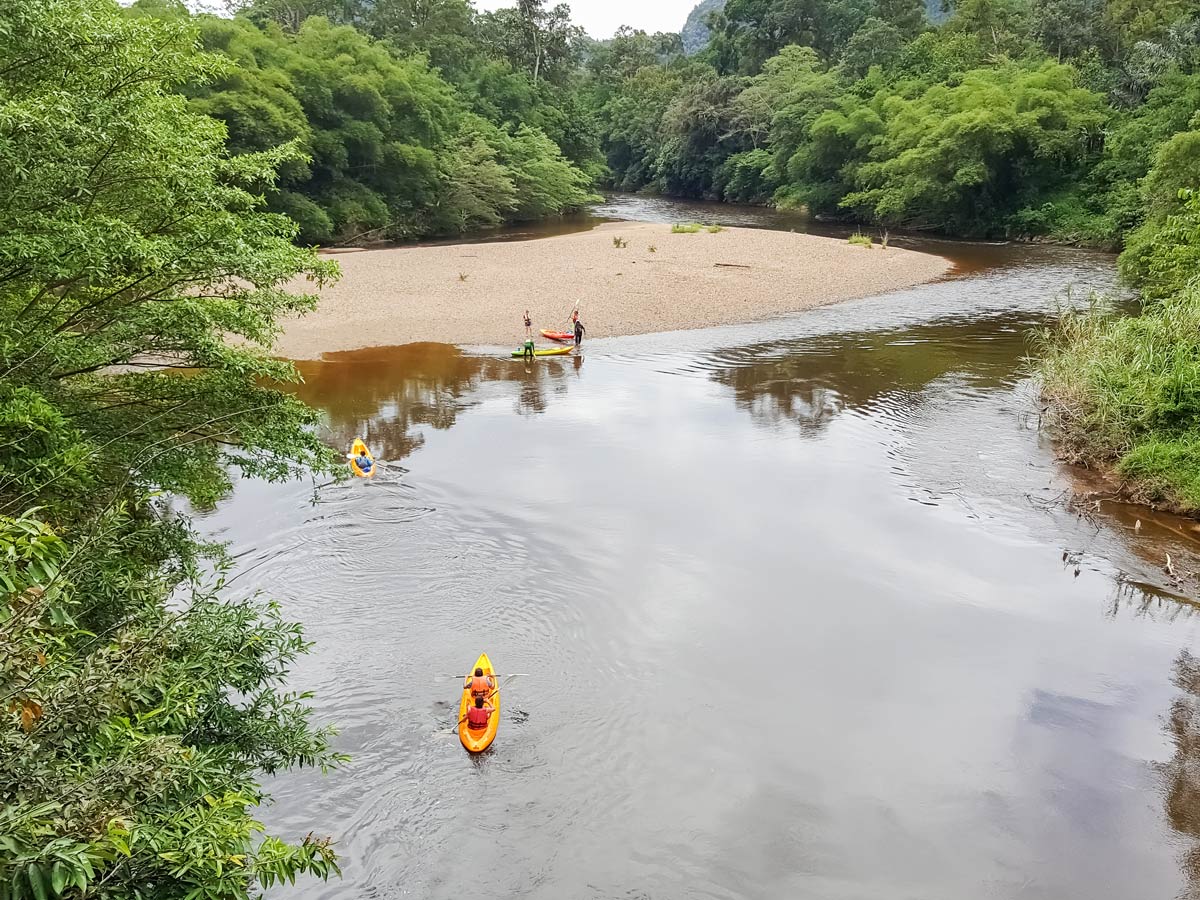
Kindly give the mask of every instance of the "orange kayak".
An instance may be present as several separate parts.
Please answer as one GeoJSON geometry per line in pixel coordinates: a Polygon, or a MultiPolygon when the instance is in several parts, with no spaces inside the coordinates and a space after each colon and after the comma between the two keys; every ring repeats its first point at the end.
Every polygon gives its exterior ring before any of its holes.
{"type": "Polygon", "coordinates": [[[574,342],[574,333],[562,332],[544,329],[540,332],[542,336],[548,339],[561,342],[574,342]]]}
{"type": "Polygon", "coordinates": [[[494,709],[486,727],[482,729],[473,729],[468,726],[466,719],[468,709],[473,703],[470,687],[471,677],[466,678],[460,703],[458,733],[463,746],[472,753],[478,753],[487,749],[495,739],[498,729],[500,714],[500,699],[498,678],[487,654],[483,652],[471,669],[472,676],[476,668],[482,669],[485,676],[490,676],[496,683],[496,687],[484,702],[494,709]]]}

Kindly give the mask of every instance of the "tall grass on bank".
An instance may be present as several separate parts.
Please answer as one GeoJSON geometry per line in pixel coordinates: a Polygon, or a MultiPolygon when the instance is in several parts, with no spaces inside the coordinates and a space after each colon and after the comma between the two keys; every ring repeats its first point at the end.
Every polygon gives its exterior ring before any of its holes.
{"type": "Polygon", "coordinates": [[[1056,328],[1049,329],[1040,336],[1042,391],[1059,432],[1061,452],[1070,461],[1112,471],[1121,476],[1132,499],[1166,505],[1186,513],[1200,512],[1200,287],[1193,287],[1146,307],[1140,315],[1120,316],[1101,306],[1065,314],[1056,328]]]}

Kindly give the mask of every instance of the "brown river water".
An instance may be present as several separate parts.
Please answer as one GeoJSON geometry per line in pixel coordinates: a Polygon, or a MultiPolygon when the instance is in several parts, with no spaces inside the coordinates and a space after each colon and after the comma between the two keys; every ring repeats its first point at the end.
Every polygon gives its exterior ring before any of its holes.
{"type": "MultiPolygon", "coordinates": [[[[896,238],[953,257],[959,274],[940,283],[751,325],[589,342],[580,358],[523,363],[489,352],[428,344],[348,353],[304,365],[303,397],[323,411],[327,438],[338,447],[363,434],[385,466],[376,480],[332,485],[245,483],[202,525],[228,542],[240,562],[229,593],[266,592],[304,625],[316,649],[293,668],[292,686],[314,691],[317,720],[338,723],[350,764],[327,777],[303,770],[273,780],[265,822],[281,835],[333,834],[346,876],[273,890],[276,898],[514,897],[679,900],[686,898],[855,898],[957,900],[968,898],[1168,898],[1200,895],[1200,735],[1192,725],[1200,671],[1188,652],[1198,636],[1190,589],[1163,572],[1168,552],[1177,574],[1199,569],[1191,524],[1127,506],[1068,504],[1071,481],[1040,432],[1035,388],[1021,372],[1029,332],[1050,322],[1058,306],[1114,284],[1112,257],[1061,248],[975,245],[896,238]],[[506,687],[500,733],[490,752],[472,759],[444,729],[457,717],[456,681],[483,649],[503,672],[525,673],[506,687]]],[[[798,227],[775,213],[617,198],[598,215],[798,227]]]]}

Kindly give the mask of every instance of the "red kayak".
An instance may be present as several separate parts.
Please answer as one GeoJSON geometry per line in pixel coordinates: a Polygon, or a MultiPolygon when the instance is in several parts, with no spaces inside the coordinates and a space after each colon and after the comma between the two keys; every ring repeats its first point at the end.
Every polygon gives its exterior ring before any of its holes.
{"type": "Polygon", "coordinates": [[[574,342],[574,334],[572,333],[547,330],[543,329],[540,333],[544,337],[551,340],[562,342],[574,342]]]}

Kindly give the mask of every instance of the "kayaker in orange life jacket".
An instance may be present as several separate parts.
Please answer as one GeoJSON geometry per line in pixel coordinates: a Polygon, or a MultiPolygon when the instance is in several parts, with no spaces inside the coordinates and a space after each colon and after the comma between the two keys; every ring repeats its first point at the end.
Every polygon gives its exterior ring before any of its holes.
{"type": "Polygon", "coordinates": [[[494,710],[492,706],[485,704],[484,696],[475,696],[474,705],[468,709],[466,718],[469,729],[477,730],[481,730],[487,727],[490,717],[494,710]]]}
{"type": "Polygon", "coordinates": [[[495,679],[491,676],[484,676],[482,668],[476,668],[473,676],[470,680],[470,686],[472,697],[477,699],[485,697],[494,691],[495,687],[495,679]]]}

